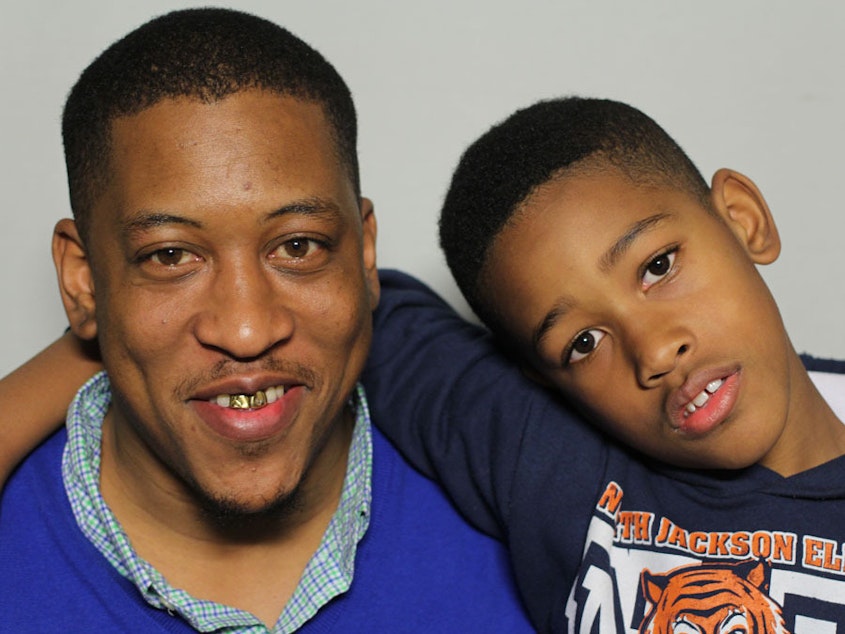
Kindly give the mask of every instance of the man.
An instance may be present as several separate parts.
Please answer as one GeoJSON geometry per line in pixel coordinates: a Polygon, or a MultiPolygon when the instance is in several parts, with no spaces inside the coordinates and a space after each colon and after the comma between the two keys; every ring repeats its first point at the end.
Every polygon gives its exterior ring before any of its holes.
{"type": "Polygon", "coordinates": [[[454,631],[528,631],[499,546],[466,526],[435,487],[412,471],[369,423],[365,396],[356,383],[366,357],[379,290],[375,264],[375,220],[371,203],[359,194],[354,106],[343,80],[317,52],[275,25],[234,11],[207,9],[176,12],[149,22],[113,45],[85,70],[68,98],[62,123],[74,219],[57,224],[53,246],[62,297],[74,334],[98,342],[108,377],[100,374],[82,388],[68,415],[68,431],[55,435],[31,455],[9,482],[0,510],[0,542],[5,550],[0,577],[0,614],[10,631],[454,631]]]}

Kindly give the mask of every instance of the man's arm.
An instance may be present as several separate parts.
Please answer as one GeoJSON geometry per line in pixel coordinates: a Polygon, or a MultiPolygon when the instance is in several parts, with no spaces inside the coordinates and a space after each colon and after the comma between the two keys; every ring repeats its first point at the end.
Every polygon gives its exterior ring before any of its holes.
{"type": "Polygon", "coordinates": [[[69,332],[60,338],[16,370],[0,380],[0,401],[3,405],[3,413],[0,419],[0,489],[4,485],[11,471],[35,446],[64,421],[67,408],[79,387],[102,367],[95,354],[83,347],[82,343],[69,332]]]}

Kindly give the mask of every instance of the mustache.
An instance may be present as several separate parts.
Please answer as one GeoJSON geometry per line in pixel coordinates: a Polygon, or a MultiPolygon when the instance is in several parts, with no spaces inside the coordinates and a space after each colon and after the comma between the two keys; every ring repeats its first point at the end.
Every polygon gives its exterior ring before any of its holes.
{"type": "Polygon", "coordinates": [[[246,374],[263,373],[283,374],[310,388],[316,388],[319,383],[319,377],[311,368],[295,360],[268,358],[259,360],[244,362],[229,359],[219,361],[206,371],[183,380],[175,386],[174,393],[181,401],[197,391],[199,387],[210,382],[246,374]]]}

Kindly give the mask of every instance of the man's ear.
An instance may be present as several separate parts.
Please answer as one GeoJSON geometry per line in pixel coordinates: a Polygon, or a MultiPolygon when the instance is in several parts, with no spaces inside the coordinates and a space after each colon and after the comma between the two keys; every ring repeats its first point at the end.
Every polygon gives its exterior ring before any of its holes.
{"type": "Polygon", "coordinates": [[[781,244],[777,228],[764,197],[751,179],[735,171],[728,169],[720,169],[713,176],[711,187],[711,203],[717,214],[724,220],[748,253],[753,262],[760,264],[769,264],[777,258],[780,252],[781,244]]]}
{"type": "Polygon", "coordinates": [[[380,286],[376,261],[376,248],[377,226],[373,203],[370,199],[362,197],[360,204],[361,212],[363,247],[362,253],[363,257],[364,273],[367,283],[371,307],[374,311],[378,304],[380,295],[380,286]]]}
{"type": "Polygon", "coordinates": [[[62,219],[55,226],[52,242],[52,254],[57,273],[61,297],[70,323],[71,330],[80,338],[86,340],[93,340],[97,334],[95,306],[94,282],[87,253],[80,237],[76,223],[70,219],[62,219]]]}

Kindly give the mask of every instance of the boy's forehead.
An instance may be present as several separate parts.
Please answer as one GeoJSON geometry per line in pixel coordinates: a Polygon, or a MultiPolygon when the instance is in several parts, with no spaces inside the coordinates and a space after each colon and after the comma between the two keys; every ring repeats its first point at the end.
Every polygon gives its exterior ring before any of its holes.
{"type": "Polygon", "coordinates": [[[585,239],[591,231],[604,231],[612,225],[623,225],[633,218],[659,213],[679,214],[706,209],[704,205],[687,189],[670,176],[622,169],[602,160],[587,160],[559,172],[537,188],[519,205],[511,218],[496,237],[493,244],[513,240],[515,234],[535,225],[559,228],[562,234],[570,238],[585,239]]]}
{"type": "MultiPolygon", "coordinates": [[[[703,213],[701,204],[692,194],[669,184],[634,180],[619,169],[609,167],[605,169],[578,170],[560,175],[537,188],[495,238],[488,253],[482,273],[488,301],[498,315],[513,312],[501,309],[507,305],[521,305],[523,318],[534,309],[539,314],[548,310],[547,290],[564,294],[581,290],[589,277],[609,268],[618,260],[618,254],[656,228],[682,222],[688,214],[703,213]]],[[[520,319],[518,339],[529,337],[524,319],[520,319]]]]}

